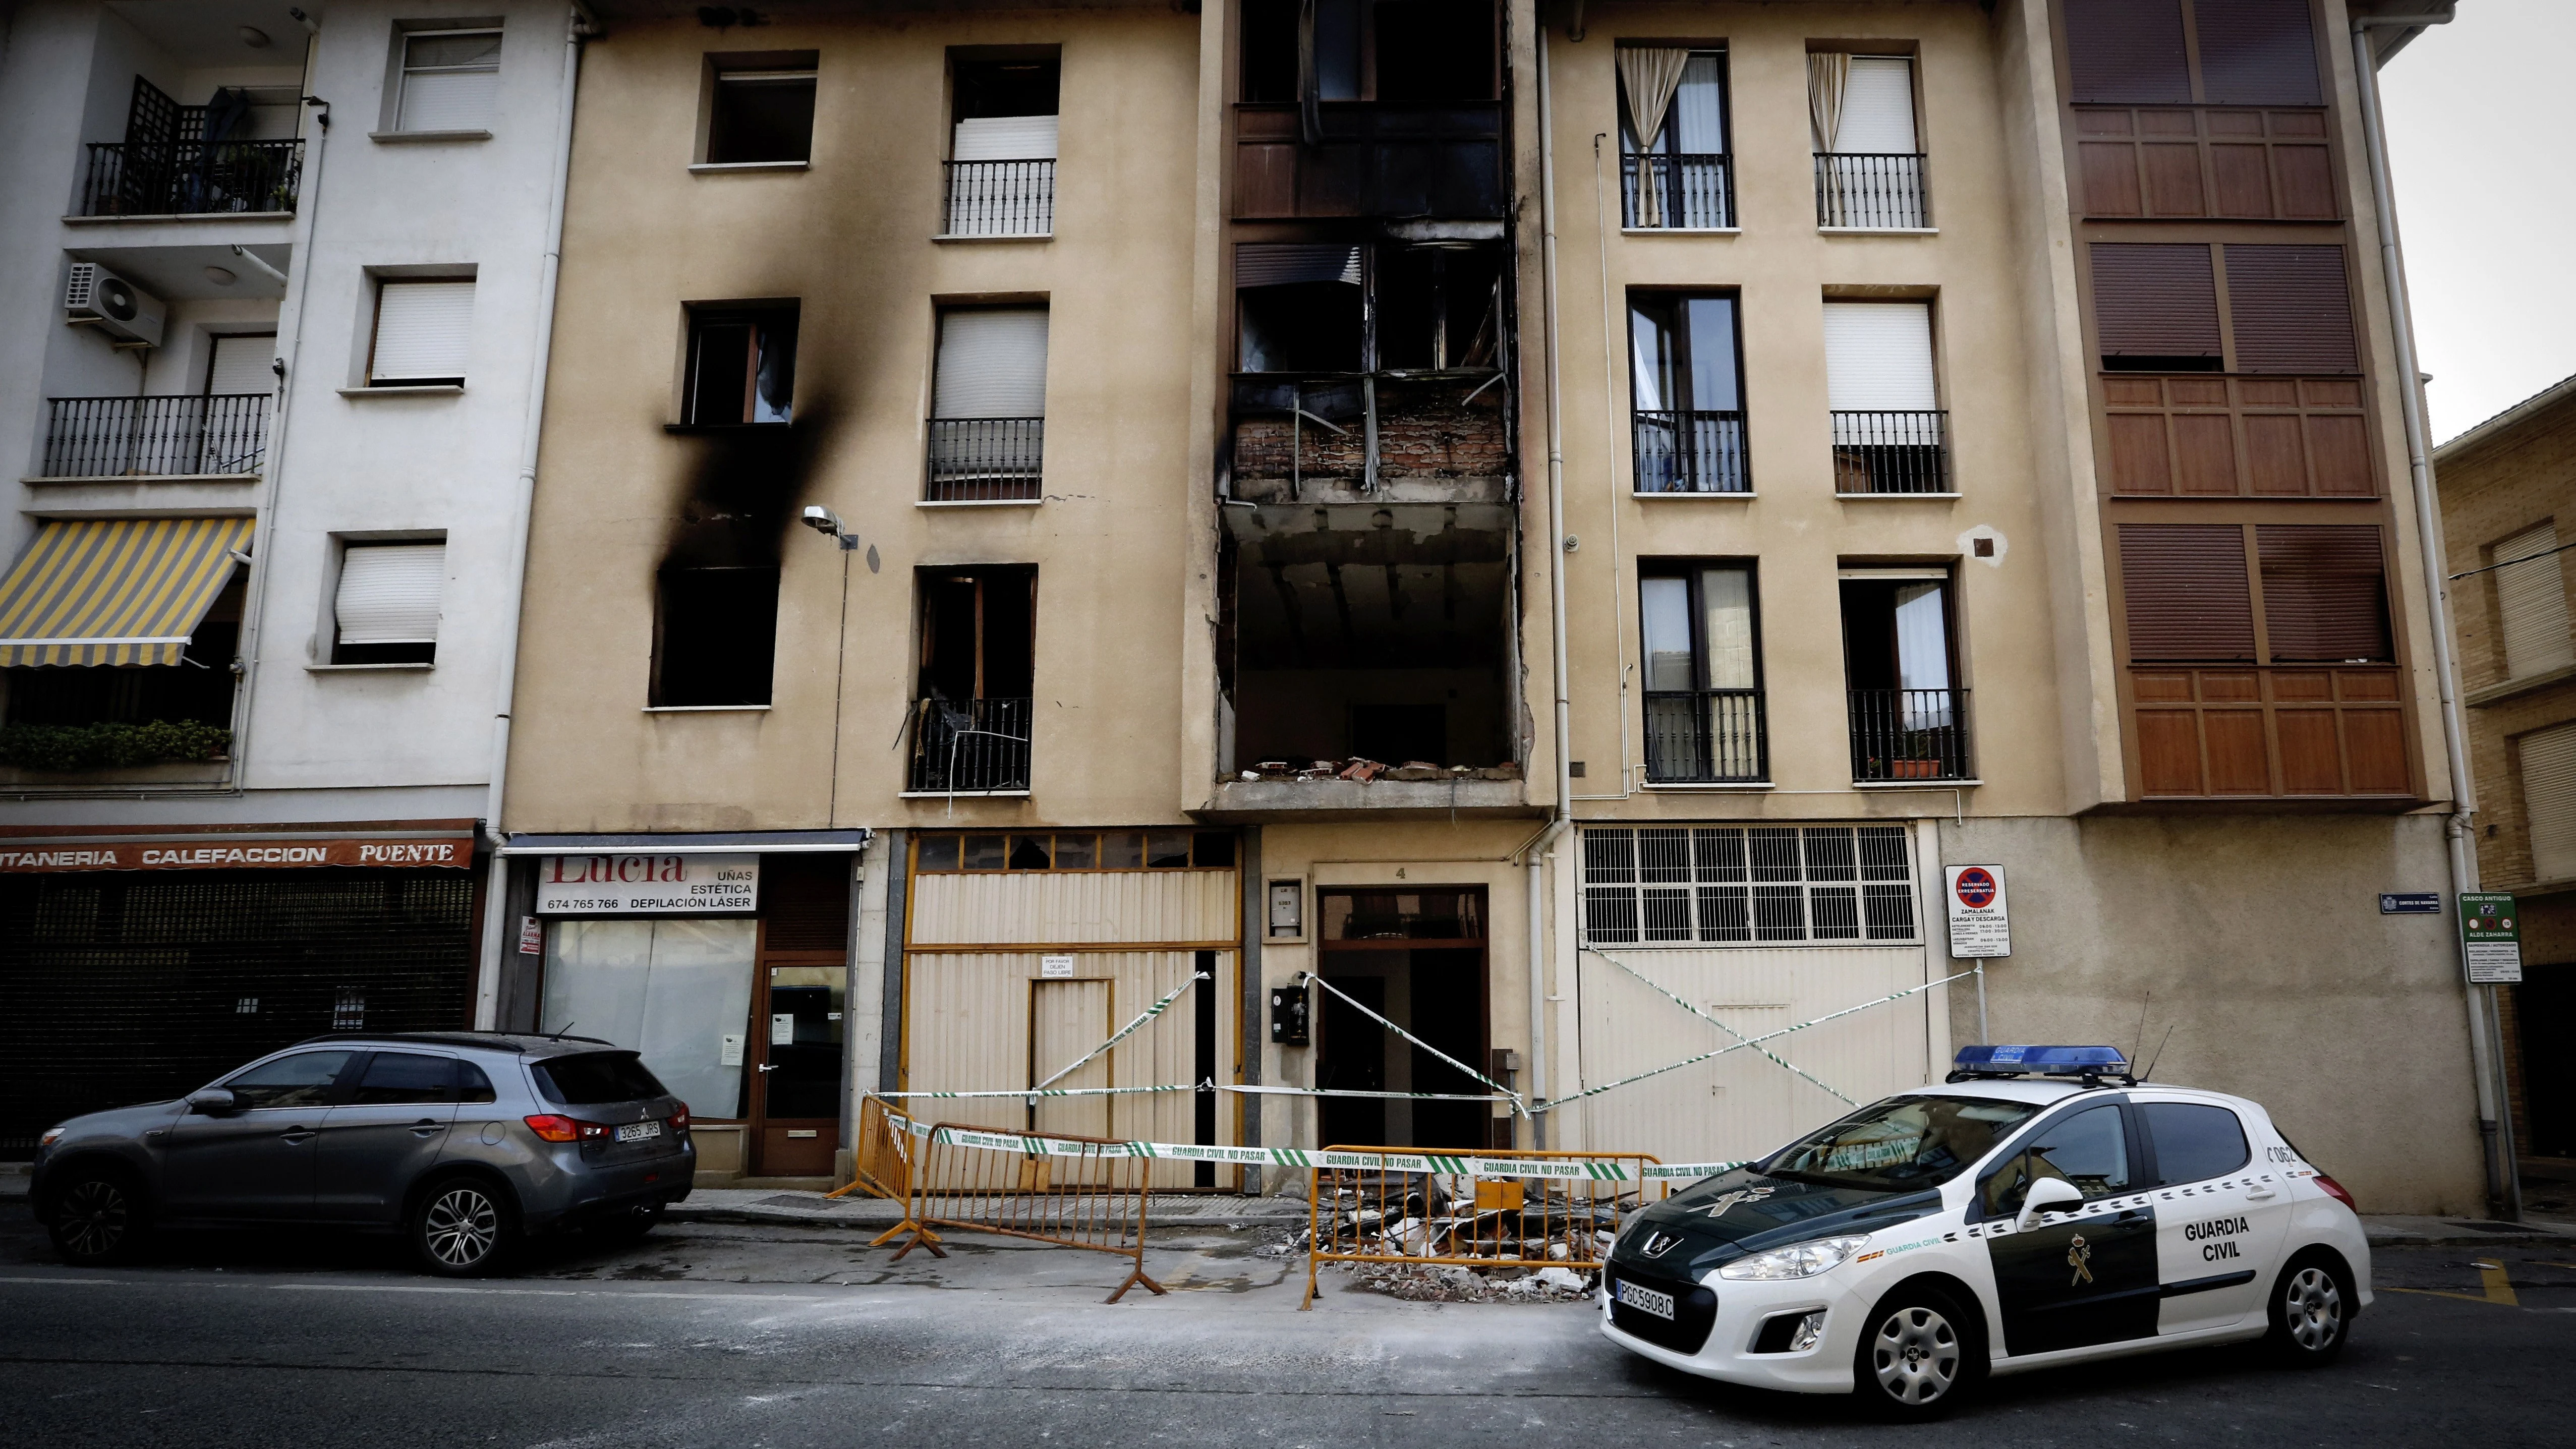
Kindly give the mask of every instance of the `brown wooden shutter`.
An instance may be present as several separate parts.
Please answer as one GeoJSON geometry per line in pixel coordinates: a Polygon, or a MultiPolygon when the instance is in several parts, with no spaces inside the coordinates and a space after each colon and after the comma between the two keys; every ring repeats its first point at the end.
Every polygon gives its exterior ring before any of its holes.
{"type": "Polygon", "coordinates": [[[2242,530],[2238,525],[2168,524],[2122,524],[2118,535],[2128,631],[2128,657],[2133,661],[2250,661],[2255,658],[2253,621],[2242,530]]]}
{"type": "Polygon", "coordinates": [[[2211,105],[2322,105],[2308,0],[2195,0],[2195,21],[2204,98],[2211,105]]]}
{"type": "Polygon", "coordinates": [[[2237,371],[2251,372],[2351,374],[2359,371],[2354,327],[2343,247],[2332,245],[2229,245],[2225,247],[2237,371]]]}
{"type": "Polygon", "coordinates": [[[849,904],[853,855],[839,852],[764,855],[761,865],[759,910],[765,924],[764,950],[775,951],[846,953],[848,946],[849,904]]]}
{"type": "Polygon", "coordinates": [[[2090,248],[2094,307],[2103,356],[2218,358],[2222,355],[2218,310],[2209,248],[2203,244],[2094,243],[2090,248]]]}
{"type": "Polygon", "coordinates": [[[2140,104],[2189,104],[2192,98],[2184,49],[2180,0],[2065,0],[2064,9],[2069,48],[2074,103],[2140,104]]]}
{"type": "Polygon", "coordinates": [[[2270,659],[2277,661],[2387,661],[2393,658],[2388,622],[2380,529],[2370,525],[2267,525],[2256,528],[2270,659]]]}

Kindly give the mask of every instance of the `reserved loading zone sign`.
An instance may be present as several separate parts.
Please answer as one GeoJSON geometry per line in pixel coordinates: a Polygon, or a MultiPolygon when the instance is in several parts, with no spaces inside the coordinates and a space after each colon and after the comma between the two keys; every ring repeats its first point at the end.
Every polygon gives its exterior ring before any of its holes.
{"type": "Polygon", "coordinates": [[[2463,893],[2458,896],[2462,937],[2462,954],[2470,984],[2519,984],[2523,979],[2515,898],[2507,893],[2463,893]]]}
{"type": "Polygon", "coordinates": [[[2003,867],[1996,865],[1945,866],[1945,894],[1949,926],[1949,953],[1952,959],[2002,958],[2011,956],[2009,920],[2003,867]]]}

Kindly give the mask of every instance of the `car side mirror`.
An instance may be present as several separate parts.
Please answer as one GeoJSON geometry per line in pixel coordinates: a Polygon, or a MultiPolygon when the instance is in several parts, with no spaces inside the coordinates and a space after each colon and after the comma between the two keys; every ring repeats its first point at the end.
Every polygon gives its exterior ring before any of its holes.
{"type": "Polygon", "coordinates": [[[230,1088],[214,1087],[191,1093],[186,1100],[190,1113],[214,1116],[230,1115],[240,1109],[239,1098],[230,1088]]]}
{"type": "Polygon", "coordinates": [[[2045,1212],[2070,1210],[2083,1204],[2083,1194],[2073,1184],[2062,1179],[2048,1178],[2035,1182],[2028,1191],[2016,1222],[2016,1231],[2028,1230],[2045,1212]]]}

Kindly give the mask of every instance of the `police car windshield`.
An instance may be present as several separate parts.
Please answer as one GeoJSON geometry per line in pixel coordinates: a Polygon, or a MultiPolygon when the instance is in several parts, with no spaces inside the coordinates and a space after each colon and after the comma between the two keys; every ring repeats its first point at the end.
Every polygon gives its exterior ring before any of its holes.
{"type": "Polygon", "coordinates": [[[1761,1170],[1767,1175],[1885,1192],[1907,1192],[1938,1186],[1978,1162],[2005,1137],[2040,1110],[2040,1105],[1978,1098],[1927,1096],[1894,1099],[1867,1107],[1775,1155],[1761,1170]]]}

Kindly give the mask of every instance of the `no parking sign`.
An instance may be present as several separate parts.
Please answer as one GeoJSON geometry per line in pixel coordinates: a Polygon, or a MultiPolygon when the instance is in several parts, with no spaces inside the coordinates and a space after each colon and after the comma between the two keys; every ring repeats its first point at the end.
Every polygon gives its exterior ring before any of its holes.
{"type": "Polygon", "coordinates": [[[1954,959],[2002,958],[2011,955],[2008,911],[2003,868],[1998,865],[1945,866],[1945,889],[1949,926],[1949,955],[1954,959]]]}

